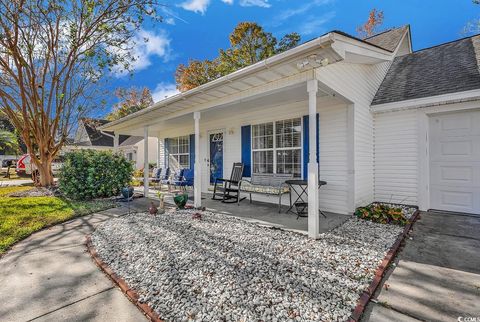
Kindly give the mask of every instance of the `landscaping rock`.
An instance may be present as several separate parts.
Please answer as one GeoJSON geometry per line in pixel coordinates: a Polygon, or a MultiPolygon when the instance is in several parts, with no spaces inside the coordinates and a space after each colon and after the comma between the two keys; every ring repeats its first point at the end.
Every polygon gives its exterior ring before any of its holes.
{"type": "Polygon", "coordinates": [[[200,220],[192,219],[193,210],[170,211],[163,215],[154,217],[143,213],[129,215],[111,220],[100,225],[92,236],[92,242],[102,260],[132,288],[140,295],[141,301],[149,304],[165,321],[290,321],[347,320],[355,306],[362,291],[366,289],[372,280],[376,269],[388,250],[402,231],[401,227],[374,223],[356,218],[352,218],[331,232],[322,234],[318,240],[309,239],[304,235],[291,232],[263,227],[224,215],[205,211],[200,220]]]}

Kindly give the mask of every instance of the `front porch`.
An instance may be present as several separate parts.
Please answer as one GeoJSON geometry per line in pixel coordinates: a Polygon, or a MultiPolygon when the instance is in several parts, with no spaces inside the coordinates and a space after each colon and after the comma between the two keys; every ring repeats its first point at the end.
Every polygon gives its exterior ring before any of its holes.
{"type": "MultiPolygon", "coordinates": [[[[234,217],[263,226],[272,227],[304,234],[308,234],[308,218],[304,217],[297,218],[297,215],[293,213],[286,213],[288,206],[283,204],[282,211],[278,213],[277,203],[273,203],[253,200],[251,204],[248,199],[241,201],[240,205],[225,203],[211,199],[212,194],[208,193],[202,193],[202,205],[206,210],[234,217]]],[[[332,230],[340,225],[350,218],[350,216],[331,212],[325,212],[326,218],[320,215],[318,233],[325,233],[332,230]]],[[[149,189],[148,198],[144,198],[136,199],[132,204],[132,211],[143,212],[147,210],[153,200],[154,204],[158,204],[158,191],[149,189]]],[[[165,200],[168,207],[175,207],[173,200],[174,191],[170,193],[163,191],[165,195],[165,200]]],[[[189,200],[187,204],[193,206],[193,191],[187,190],[189,196],[189,200]]],[[[137,191],[143,193],[143,188],[139,188],[137,191]]]]}

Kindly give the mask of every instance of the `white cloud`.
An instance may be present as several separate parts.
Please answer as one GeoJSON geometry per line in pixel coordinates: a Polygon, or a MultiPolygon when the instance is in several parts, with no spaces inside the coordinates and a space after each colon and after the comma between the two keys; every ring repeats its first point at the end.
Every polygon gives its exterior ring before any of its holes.
{"type": "Polygon", "coordinates": [[[172,17],[167,17],[169,18],[165,18],[164,21],[167,24],[171,25],[175,25],[175,19],[172,17]]]}
{"type": "Polygon", "coordinates": [[[220,0],[223,2],[227,4],[232,5],[234,1],[232,0],[220,0]]]}
{"type": "Polygon", "coordinates": [[[156,88],[153,90],[152,95],[154,102],[157,102],[174,95],[179,93],[180,92],[176,89],[176,85],[172,83],[171,83],[162,82],[157,84],[156,88]]]}
{"type": "MultiPolygon", "coordinates": [[[[155,56],[161,58],[165,61],[168,61],[170,57],[170,39],[167,33],[163,29],[158,32],[140,29],[137,33],[133,40],[133,49],[131,53],[135,60],[130,63],[131,67],[134,71],[142,70],[152,65],[151,58],[155,56]]],[[[114,70],[114,74],[118,77],[124,76],[128,74],[128,71],[122,69],[119,67],[114,70]]]]}
{"type": "Polygon", "coordinates": [[[320,17],[314,16],[310,16],[305,20],[301,23],[297,29],[299,34],[306,36],[314,34],[318,36],[326,32],[323,26],[328,22],[335,17],[335,12],[332,11],[327,13],[320,17]]]}
{"type": "Polygon", "coordinates": [[[272,7],[270,6],[272,5],[268,3],[268,0],[240,0],[240,5],[245,7],[256,6],[266,8],[272,7]]]}
{"type": "Polygon", "coordinates": [[[186,10],[196,12],[203,14],[205,13],[207,8],[210,3],[210,0],[189,0],[180,4],[179,6],[186,10]]]}
{"type": "Polygon", "coordinates": [[[288,19],[308,12],[315,7],[326,5],[334,1],[335,0],[315,0],[304,4],[298,7],[286,9],[276,16],[270,24],[275,27],[282,25],[284,22],[288,21],[288,19]]]}

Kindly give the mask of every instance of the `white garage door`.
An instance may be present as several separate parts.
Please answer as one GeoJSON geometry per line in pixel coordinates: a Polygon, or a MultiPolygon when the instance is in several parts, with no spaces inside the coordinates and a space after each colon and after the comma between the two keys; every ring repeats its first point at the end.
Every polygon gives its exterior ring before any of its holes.
{"type": "Polygon", "coordinates": [[[480,110],[435,116],[430,117],[430,196],[431,208],[435,209],[480,214],[480,110]]]}

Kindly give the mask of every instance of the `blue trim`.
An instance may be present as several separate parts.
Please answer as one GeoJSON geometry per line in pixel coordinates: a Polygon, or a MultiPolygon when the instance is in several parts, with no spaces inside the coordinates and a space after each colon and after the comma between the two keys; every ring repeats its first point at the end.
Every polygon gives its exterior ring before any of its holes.
{"type": "MultiPolygon", "coordinates": [[[[303,179],[307,179],[308,168],[309,154],[309,117],[310,116],[307,115],[303,116],[303,179]]],[[[317,130],[316,134],[317,148],[317,153],[316,158],[318,164],[319,161],[320,148],[319,145],[319,115],[317,112],[316,116],[317,130]]]]}
{"type": "Polygon", "coordinates": [[[243,176],[246,177],[251,177],[251,125],[241,126],[241,158],[242,162],[244,165],[243,176]]]}
{"type": "Polygon", "coordinates": [[[195,135],[193,134],[192,133],[189,137],[190,142],[189,143],[189,158],[190,168],[192,171],[192,172],[194,171],[195,153],[195,135]]]}

